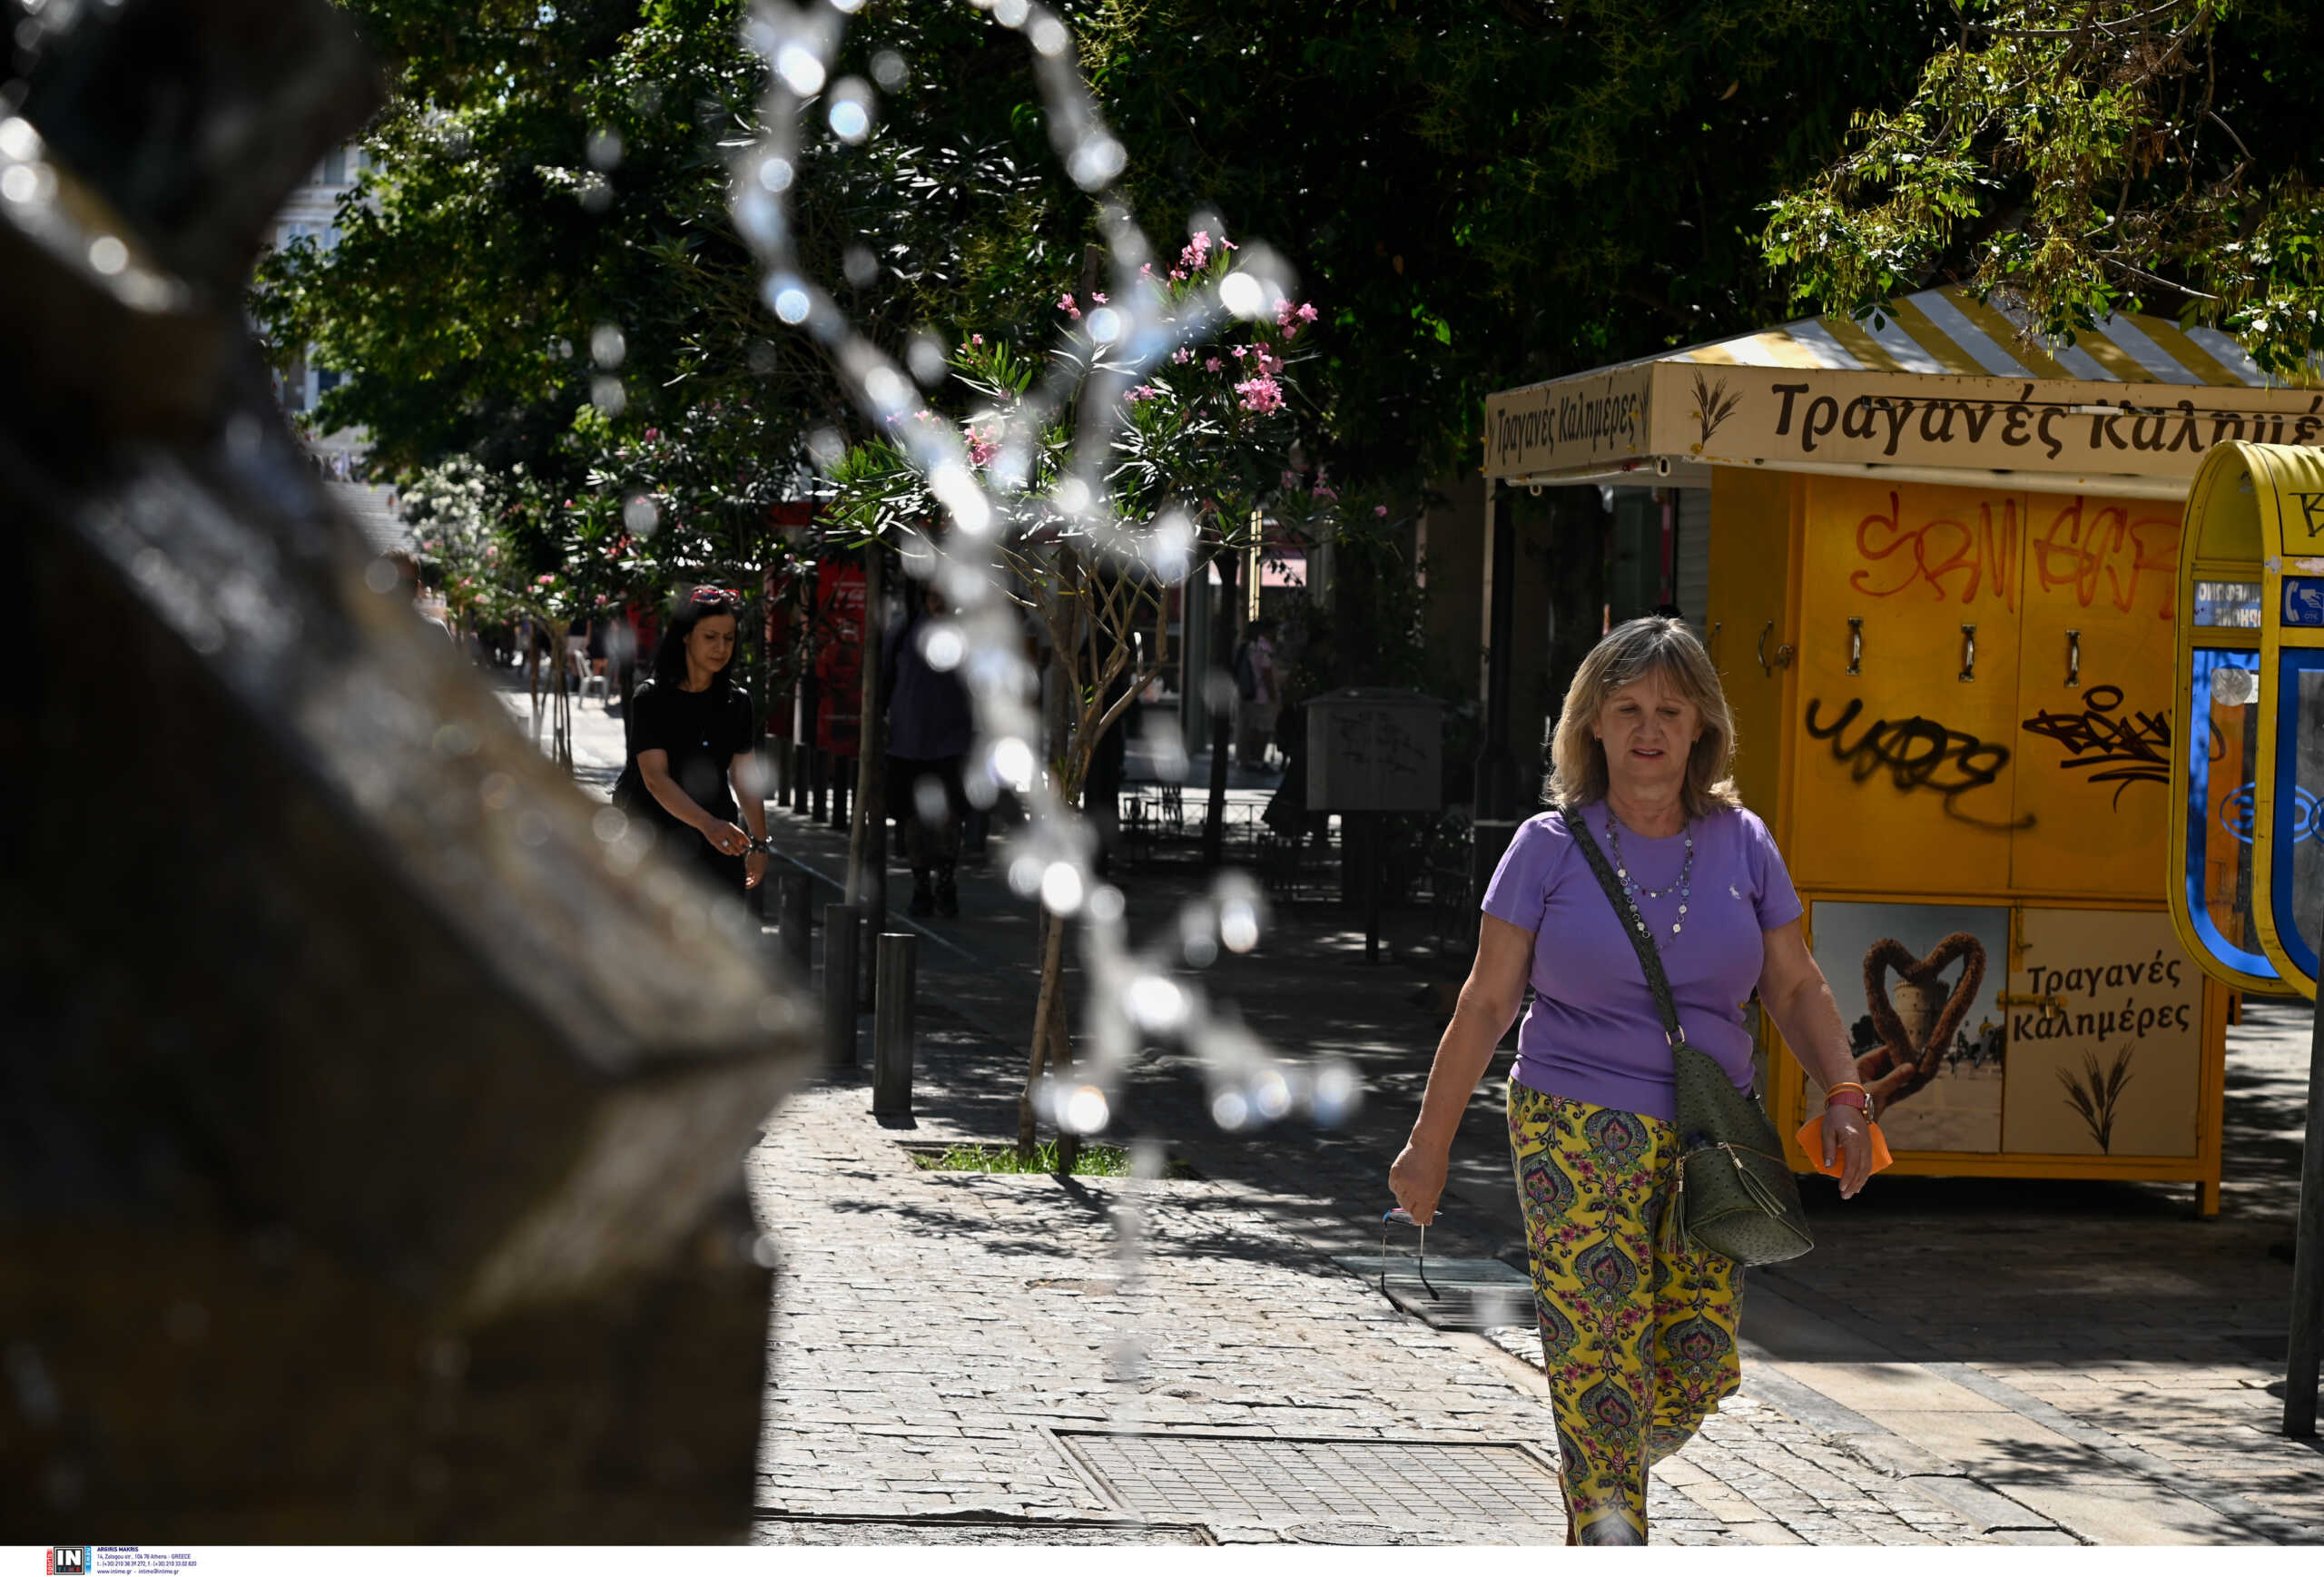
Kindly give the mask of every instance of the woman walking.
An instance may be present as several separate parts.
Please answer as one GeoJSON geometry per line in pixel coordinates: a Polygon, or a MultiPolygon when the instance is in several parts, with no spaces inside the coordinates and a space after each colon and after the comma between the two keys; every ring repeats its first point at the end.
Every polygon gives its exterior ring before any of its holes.
{"type": "Polygon", "coordinates": [[[1626,622],[1592,649],[1572,681],[1551,740],[1551,811],[1521,826],[1484,895],[1477,957],[1435,1057],[1419,1119],[1389,1175],[1396,1198],[1419,1223],[1431,1219],[1444,1186],[1450,1145],[1467,1101],[1531,983],[1534,992],[1507,1089],[1508,1121],[1552,1400],[1570,1543],[1644,1543],[1648,1468],[1679,1449],[1741,1380],[1737,1339],[1741,1267],[1683,1237],[1669,1212],[1679,1159],[1671,1049],[1638,954],[1565,818],[1576,816],[1595,838],[1654,934],[1687,1041],[1713,1057],[1738,1089],[1751,1086],[1753,1041],[1742,1011],[1753,991],[1802,1064],[1828,1089],[1824,1161],[1841,1165],[1841,1194],[1852,1198],[1870,1172],[1869,1113],[1833,998],[1801,935],[1802,907],[1767,827],[1739,804],[1728,775],[1734,743],[1732,720],[1708,654],[1684,624],[1658,616],[1626,622]]]}
{"type": "Polygon", "coordinates": [[[644,791],[615,794],[679,840],[675,846],[722,890],[738,895],[763,879],[766,861],[764,811],[758,781],[753,716],[747,697],[728,674],[736,644],[740,597],[732,592],[702,586],[679,603],[660,640],[650,680],[639,687],[627,710],[629,757],[623,782],[644,791]]]}

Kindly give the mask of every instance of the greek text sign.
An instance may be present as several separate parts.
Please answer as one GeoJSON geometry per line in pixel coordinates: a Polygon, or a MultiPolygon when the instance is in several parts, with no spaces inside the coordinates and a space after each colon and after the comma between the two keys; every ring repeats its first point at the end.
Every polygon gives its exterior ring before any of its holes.
{"type": "MultiPolygon", "coordinates": [[[[1965,377],[1663,363],[1496,394],[1487,405],[1486,475],[1512,478],[1581,470],[1647,456],[1772,467],[1867,464],[2092,475],[2190,478],[2211,448],[2234,439],[2324,448],[2324,391],[1965,377]]],[[[2324,495],[2316,500],[2316,530],[2324,535],[2324,495]]]]}

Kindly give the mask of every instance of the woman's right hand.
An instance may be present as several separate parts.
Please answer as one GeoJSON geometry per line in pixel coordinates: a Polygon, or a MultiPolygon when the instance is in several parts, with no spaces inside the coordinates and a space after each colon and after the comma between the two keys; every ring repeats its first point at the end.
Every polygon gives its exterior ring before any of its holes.
{"type": "Polygon", "coordinates": [[[1447,1180],[1449,1148],[1413,1140],[1407,1143],[1392,1166],[1388,1178],[1393,1197],[1418,1225],[1430,1224],[1447,1180]]]}
{"type": "Polygon", "coordinates": [[[731,856],[741,856],[748,852],[751,838],[743,829],[732,823],[712,818],[702,827],[702,834],[720,853],[731,856]]]}

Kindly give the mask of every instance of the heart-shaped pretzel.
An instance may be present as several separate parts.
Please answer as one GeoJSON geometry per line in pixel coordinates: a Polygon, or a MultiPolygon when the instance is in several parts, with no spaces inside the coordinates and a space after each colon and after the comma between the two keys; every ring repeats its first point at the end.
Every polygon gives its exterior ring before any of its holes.
{"type": "Polygon", "coordinates": [[[1864,959],[1864,982],[1868,1012],[1884,1044],[1858,1057],[1856,1069],[1877,1110],[1883,1109],[1921,1089],[1935,1077],[1944,1054],[1974,1000],[1984,971],[1985,957],[1983,943],[1972,933],[1957,931],[1944,937],[1926,956],[1915,960],[1898,941],[1885,938],[1869,947],[1864,959]],[[1934,989],[1942,971],[1957,959],[1964,961],[1964,971],[1937,1017],[1924,1045],[1915,1049],[1888,997],[1882,975],[1887,968],[1913,985],[1934,989]]]}

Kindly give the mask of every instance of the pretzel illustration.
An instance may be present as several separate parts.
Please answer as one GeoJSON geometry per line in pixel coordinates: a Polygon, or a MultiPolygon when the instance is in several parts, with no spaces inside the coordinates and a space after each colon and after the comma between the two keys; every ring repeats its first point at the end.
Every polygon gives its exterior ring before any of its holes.
{"type": "Polygon", "coordinates": [[[1935,1077],[1944,1054],[1974,1001],[1984,973],[1985,957],[1982,942],[1971,933],[1955,931],[1941,939],[1931,951],[1916,961],[1898,941],[1886,938],[1874,943],[1864,956],[1864,981],[1868,1011],[1883,1044],[1857,1058],[1856,1073],[1880,1110],[1920,1090],[1935,1077]],[[1957,959],[1964,961],[1964,970],[1923,1045],[1915,1048],[1888,997],[1883,975],[1889,969],[1911,984],[1934,991],[1943,971],[1957,959]]]}

